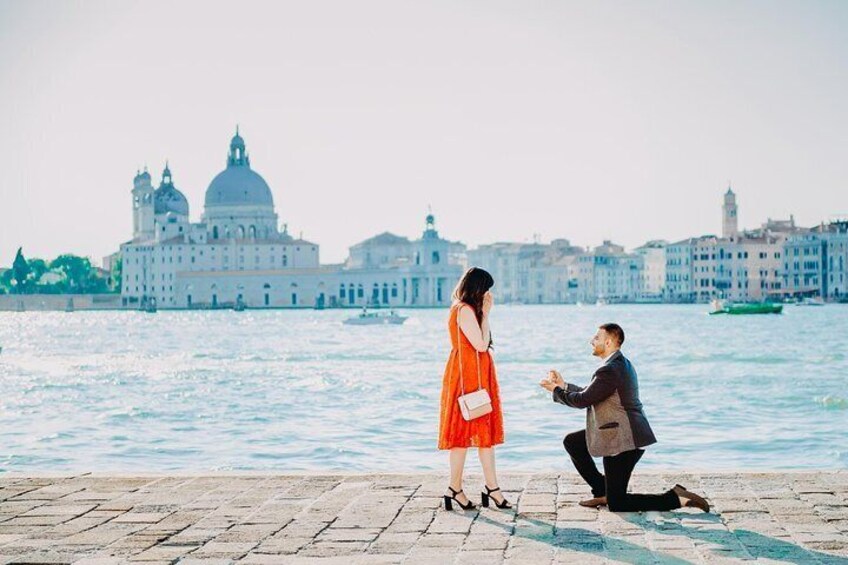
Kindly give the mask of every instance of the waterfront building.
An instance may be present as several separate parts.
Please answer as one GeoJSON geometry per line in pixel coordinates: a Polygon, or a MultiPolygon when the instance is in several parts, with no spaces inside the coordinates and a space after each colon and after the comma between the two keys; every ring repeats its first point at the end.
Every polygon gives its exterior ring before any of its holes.
{"type": "Polygon", "coordinates": [[[732,241],[722,240],[719,245],[716,279],[716,285],[719,297],[729,299],[736,302],[757,302],[780,296],[782,285],[782,238],[769,234],[751,234],[732,241]]]}
{"type": "Polygon", "coordinates": [[[717,253],[719,238],[713,235],[706,235],[694,239],[692,250],[693,296],[695,302],[709,302],[718,295],[716,287],[717,253]]]}
{"type": "Polygon", "coordinates": [[[784,245],[784,291],[787,296],[823,296],[827,294],[826,279],[824,271],[827,243],[823,233],[811,231],[793,235],[788,238],[784,245]]]}
{"type": "Polygon", "coordinates": [[[827,291],[822,294],[826,299],[837,301],[846,301],[848,297],[848,218],[832,222],[821,229],[826,235],[826,258],[825,263],[827,271],[825,275],[827,284],[827,291]]]}
{"type": "Polygon", "coordinates": [[[640,255],[626,253],[623,247],[605,239],[602,245],[596,247],[590,252],[577,257],[577,299],[582,302],[634,302],[641,294],[641,271],[644,259],[640,255]]]}
{"type": "Polygon", "coordinates": [[[784,291],[786,295],[795,297],[814,296],[833,301],[844,301],[848,295],[848,220],[837,220],[788,237],[784,245],[784,291]]]}
{"type": "Polygon", "coordinates": [[[738,227],[738,207],[735,194],[729,187],[723,201],[723,237],[708,235],[688,239],[668,245],[667,252],[665,300],[672,302],[707,302],[715,298],[744,302],[753,302],[779,298],[784,294],[785,279],[784,272],[784,244],[789,237],[805,231],[795,225],[794,217],[784,220],[774,220],[770,218],[757,229],[740,231],[738,227]]]}
{"type": "Polygon", "coordinates": [[[434,215],[427,215],[423,237],[414,241],[384,233],[354,246],[346,263],[337,265],[320,265],[318,244],[289,234],[286,223],[279,230],[272,192],[265,180],[253,170],[244,139],[237,133],[231,140],[225,169],[214,177],[206,192],[204,211],[198,224],[189,222],[189,202],[176,186],[170,167],[166,164],[159,186],[154,189],[148,170],[136,174],[133,185],[133,239],[121,245],[122,272],[121,293],[124,306],[133,307],[155,304],[158,308],[216,308],[243,305],[250,308],[384,305],[389,306],[433,306],[450,304],[450,290],[463,270],[464,246],[441,238],[436,230],[434,215]]]}
{"type": "Polygon", "coordinates": [[[694,276],[692,262],[693,249],[695,238],[688,238],[683,240],[669,244],[666,248],[666,281],[664,289],[664,301],[674,303],[686,303],[694,301],[694,276]]]}
{"type": "Polygon", "coordinates": [[[545,245],[537,243],[526,243],[498,242],[493,244],[483,245],[468,252],[468,266],[476,266],[487,270],[496,281],[492,291],[497,301],[507,303],[538,302],[537,300],[529,300],[534,290],[538,291],[539,287],[544,285],[544,281],[539,280],[537,268],[540,266],[545,253],[545,245]],[[534,272],[531,283],[531,268],[534,272]]]}
{"type": "Polygon", "coordinates": [[[667,263],[667,241],[655,240],[648,242],[642,246],[635,249],[634,253],[642,257],[641,278],[639,300],[648,302],[659,301],[663,299],[666,281],[667,263]]]}

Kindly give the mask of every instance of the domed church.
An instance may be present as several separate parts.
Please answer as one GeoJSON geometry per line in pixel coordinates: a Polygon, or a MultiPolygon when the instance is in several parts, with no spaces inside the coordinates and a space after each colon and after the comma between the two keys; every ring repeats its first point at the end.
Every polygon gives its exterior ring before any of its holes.
{"type": "Polygon", "coordinates": [[[208,226],[212,239],[228,239],[234,236],[238,238],[267,239],[277,237],[277,216],[274,210],[273,195],[268,185],[260,175],[251,169],[249,156],[246,150],[244,139],[240,136],[237,128],[236,134],[231,141],[225,170],[216,175],[206,191],[204,221],[208,226]]]}
{"type": "Polygon", "coordinates": [[[385,234],[351,247],[352,257],[379,255],[380,261],[351,260],[341,265],[320,265],[318,244],[290,236],[285,223],[280,231],[272,191],[261,175],[253,169],[244,139],[237,128],[227,152],[226,167],[212,179],[205,193],[204,210],[199,223],[190,223],[188,200],[175,184],[170,165],[166,163],[157,189],[148,171],[138,172],[132,182],[133,239],[121,245],[122,275],[122,301],[126,307],[188,308],[361,306],[365,305],[408,306],[448,305],[448,289],[462,273],[465,246],[439,238],[432,215],[427,217],[427,229],[420,240],[412,241],[394,235],[391,257],[385,254],[385,234]]]}

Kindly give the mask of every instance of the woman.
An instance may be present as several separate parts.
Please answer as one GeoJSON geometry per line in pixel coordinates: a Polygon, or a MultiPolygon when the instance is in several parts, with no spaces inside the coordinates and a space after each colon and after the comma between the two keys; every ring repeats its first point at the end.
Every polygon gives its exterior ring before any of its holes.
{"type": "Polygon", "coordinates": [[[498,387],[493,360],[489,352],[492,343],[489,325],[489,314],[493,305],[493,299],[490,290],[494,283],[490,273],[472,266],[461,278],[454,291],[448,326],[452,347],[445,371],[441,399],[440,428],[438,448],[450,451],[451,480],[444,501],[447,510],[451,510],[453,500],[466,510],[475,508],[462,491],[463,470],[468,447],[477,447],[485,481],[485,492],[481,492],[482,506],[487,507],[491,498],[499,508],[512,508],[499,490],[495,466],[494,446],[504,442],[503,422],[498,387]],[[478,379],[491,398],[492,412],[468,421],[463,418],[458,401],[460,395],[478,390],[478,379]]]}

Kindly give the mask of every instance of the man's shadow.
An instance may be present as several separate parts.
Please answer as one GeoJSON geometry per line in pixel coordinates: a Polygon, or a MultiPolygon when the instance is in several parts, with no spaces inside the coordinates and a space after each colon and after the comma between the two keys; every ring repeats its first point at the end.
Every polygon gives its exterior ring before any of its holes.
{"type": "MultiPolygon", "coordinates": [[[[515,516],[520,523],[503,523],[479,513],[475,520],[498,527],[512,535],[569,550],[611,558],[621,562],[635,564],[653,562],[665,565],[690,565],[689,561],[590,530],[579,528],[556,528],[554,523],[519,515],[515,516]]],[[[751,557],[802,565],[814,563],[848,565],[848,558],[806,549],[795,544],[746,530],[721,530],[692,528],[673,521],[658,523],[646,519],[642,513],[621,513],[623,518],[647,531],[653,531],[666,535],[681,535],[720,547],[719,551],[745,550],[751,557]]],[[[705,523],[721,523],[719,516],[713,514],[700,518],[705,523]]],[[[747,556],[740,555],[739,560],[747,560],[747,556]]]]}
{"type": "MultiPolygon", "coordinates": [[[[687,526],[675,521],[656,522],[638,514],[631,514],[624,518],[648,531],[652,531],[665,535],[680,535],[718,546],[727,551],[744,548],[752,557],[803,565],[815,563],[848,565],[848,558],[804,548],[793,543],[744,529],[727,530],[705,529],[687,526]]],[[[721,523],[720,517],[714,513],[697,518],[704,523],[721,523]]]]}

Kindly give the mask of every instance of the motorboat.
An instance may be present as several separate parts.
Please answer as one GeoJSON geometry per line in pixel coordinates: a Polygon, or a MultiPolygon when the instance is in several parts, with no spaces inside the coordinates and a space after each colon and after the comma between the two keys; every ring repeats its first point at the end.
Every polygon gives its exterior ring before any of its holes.
{"type": "Polygon", "coordinates": [[[754,314],[781,314],[784,305],[771,303],[726,303],[716,299],[712,303],[712,311],[709,312],[710,315],[725,314],[735,315],[754,314]]]}
{"type": "Polygon", "coordinates": [[[394,310],[388,312],[370,311],[363,309],[358,316],[345,319],[342,323],[349,325],[398,325],[403,324],[407,317],[398,315],[394,310]]]}
{"type": "Polygon", "coordinates": [[[805,297],[796,303],[796,305],[801,306],[824,306],[825,304],[824,300],[819,297],[805,297]]]}

